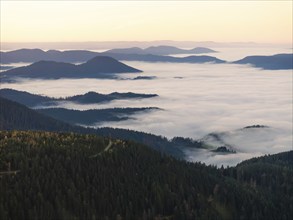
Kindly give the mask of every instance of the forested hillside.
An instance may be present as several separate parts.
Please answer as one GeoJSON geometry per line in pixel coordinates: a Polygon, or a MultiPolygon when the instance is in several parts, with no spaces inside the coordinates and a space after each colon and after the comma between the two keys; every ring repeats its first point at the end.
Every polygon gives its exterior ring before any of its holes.
{"type": "Polygon", "coordinates": [[[30,109],[25,106],[13,101],[11,101],[5,98],[0,97],[0,130],[11,130],[15,129],[20,130],[34,130],[57,131],[71,131],[75,127],[70,125],[39,113],[35,111],[30,109]]]}
{"type": "MultiPolygon", "coordinates": [[[[67,132],[72,132],[86,134],[97,134],[101,136],[108,137],[117,138],[127,140],[131,140],[140,143],[144,144],[161,152],[172,155],[175,157],[183,159],[184,158],[184,154],[180,148],[178,148],[178,143],[177,138],[171,141],[164,137],[142,132],[124,129],[112,128],[100,128],[96,129],[86,128],[78,126],[70,125],[64,122],[57,120],[28,108],[25,106],[5,98],[0,97],[0,130],[35,130],[44,131],[67,132]]],[[[193,140],[185,139],[184,146],[193,147],[202,147],[202,143],[193,140]],[[187,145],[188,141],[190,143],[187,145]]]]}
{"type": "Polygon", "coordinates": [[[275,179],[281,187],[274,188],[274,195],[268,194],[270,190],[270,181],[265,185],[248,183],[242,176],[245,168],[247,177],[254,176],[255,170],[248,167],[253,164],[262,170],[263,158],[241,164],[235,168],[221,169],[197,163],[191,163],[174,159],[142,145],[131,142],[98,137],[94,135],[82,135],[71,133],[59,133],[24,131],[0,131],[0,219],[290,219],[293,213],[292,204],[292,161],[287,159],[292,157],[292,151],[274,156],[267,165],[273,173],[276,165],[281,175],[274,173],[270,177],[275,179]]]}
{"type": "Polygon", "coordinates": [[[142,94],[129,92],[125,93],[121,93],[115,92],[108,94],[104,94],[98,93],[91,91],[84,94],[76,95],[63,98],[57,98],[40,95],[29,93],[24,91],[20,91],[12,89],[0,89],[0,96],[2,97],[21,104],[31,108],[38,108],[41,106],[54,106],[58,105],[58,102],[70,101],[71,102],[82,104],[102,103],[113,101],[111,100],[134,99],[140,99],[156,97],[159,96],[156,94],[142,94]]]}

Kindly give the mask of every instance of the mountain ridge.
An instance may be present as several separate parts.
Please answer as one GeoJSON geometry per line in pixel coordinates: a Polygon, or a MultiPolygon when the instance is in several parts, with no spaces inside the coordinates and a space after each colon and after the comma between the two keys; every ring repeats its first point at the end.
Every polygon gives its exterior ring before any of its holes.
{"type": "Polygon", "coordinates": [[[118,61],[111,57],[101,56],[97,56],[82,64],[77,65],[69,63],[60,62],[54,61],[39,61],[27,66],[10,69],[6,71],[0,73],[4,81],[6,78],[19,77],[35,78],[48,79],[71,78],[112,78],[114,73],[138,73],[142,71],[129,66],[118,61]]]}
{"type": "Polygon", "coordinates": [[[269,56],[248,56],[240,60],[236,61],[235,61],[232,63],[239,64],[249,64],[255,67],[271,70],[282,70],[293,69],[293,53],[289,54],[277,54],[269,56]]]}
{"type": "Polygon", "coordinates": [[[194,54],[209,53],[213,53],[218,52],[211,49],[204,47],[198,47],[191,49],[182,49],[177,47],[171,46],[162,45],[160,46],[153,46],[142,49],[138,47],[124,48],[112,49],[104,52],[107,53],[114,53],[133,54],[143,54],[162,55],[181,54],[194,54]]]}
{"type": "Polygon", "coordinates": [[[74,125],[79,125],[92,126],[98,123],[104,122],[115,121],[121,121],[131,119],[134,114],[154,110],[160,110],[159,108],[153,107],[143,107],[139,108],[116,108],[98,109],[82,110],[84,111],[62,108],[49,108],[37,109],[37,111],[44,114],[61,121],[74,125]]]}
{"type": "MultiPolygon", "coordinates": [[[[99,135],[104,137],[108,137],[131,140],[140,143],[145,144],[154,149],[165,154],[173,155],[174,157],[182,159],[184,158],[184,153],[174,143],[170,142],[167,138],[160,136],[155,135],[148,133],[124,129],[112,128],[106,127],[93,129],[74,125],[58,120],[29,108],[21,104],[2,97],[0,95],[0,130],[36,130],[43,131],[66,132],[71,132],[83,134],[94,134],[99,135]]],[[[197,142],[193,142],[191,146],[201,146],[201,143],[197,142]]]]}
{"type": "MultiPolygon", "coordinates": [[[[104,53],[120,53],[143,54],[147,54],[150,52],[146,52],[146,49],[142,49],[138,47],[132,47],[130,48],[120,48],[108,50],[104,52],[97,52],[86,50],[67,50],[63,51],[55,50],[49,50],[47,51],[36,48],[37,49],[28,49],[24,48],[5,52],[1,51],[1,58],[0,63],[5,64],[9,63],[26,62],[34,62],[42,60],[51,60],[61,62],[83,62],[93,58],[98,55],[102,55],[104,53]]],[[[207,49],[206,51],[214,52],[208,48],[200,47],[189,50],[184,50],[176,47],[168,46],[167,47],[172,48],[180,52],[186,51],[186,54],[191,53],[197,53],[197,51],[202,51],[202,49],[207,49]]],[[[162,54],[153,54],[156,55],[169,55],[164,53],[162,54]]],[[[153,47],[154,48],[165,47],[167,46],[160,46],[158,47],[153,47]]]]}
{"type": "Polygon", "coordinates": [[[107,94],[103,94],[91,91],[83,94],[71,96],[60,98],[54,98],[46,96],[35,94],[30,93],[25,91],[21,91],[12,89],[0,89],[0,96],[25,105],[29,107],[43,106],[54,105],[58,104],[59,101],[70,101],[81,104],[89,104],[105,102],[109,102],[114,100],[131,99],[138,99],[158,97],[158,94],[144,94],[128,92],[126,93],[121,93],[115,92],[107,94]]]}
{"type": "Polygon", "coordinates": [[[93,135],[82,135],[71,133],[64,133],[25,131],[0,131],[1,160],[0,165],[0,219],[9,219],[126,219],[217,219],[221,220],[244,219],[291,219],[293,212],[292,205],[292,161],[285,158],[292,158],[293,151],[285,152],[265,158],[270,163],[263,163],[263,158],[255,158],[253,162],[248,161],[240,166],[231,168],[217,168],[199,163],[191,163],[180,161],[152,150],[144,145],[112,138],[104,138],[93,135]]]}
{"type": "MultiPolygon", "coordinates": [[[[109,56],[115,59],[127,61],[159,62],[188,63],[203,63],[207,62],[222,63],[227,63],[226,61],[210,56],[198,56],[176,57],[155,54],[145,53],[143,49],[136,47],[117,49],[110,50],[103,52],[96,52],[84,50],[73,50],[63,51],[53,50],[45,51],[38,49],[21,49],[13,51],[5,52],[1,52],[1,56],[0,63],[5,64],[23,62],[36,62],[42,60],[48,60],[60,62],[69,62],[73,63],[78,62],[84,62],[97,56],[109,56]]],[[[273,54],[275,55],[264,56],[258,55],[243,57],[245,58],[235,61],[230,62],[228,63],[241,64],[250,64],[256,67],[264,69],[274,70],[289,69],[293,69],[292,58],[292,54],[273,54]]]]}

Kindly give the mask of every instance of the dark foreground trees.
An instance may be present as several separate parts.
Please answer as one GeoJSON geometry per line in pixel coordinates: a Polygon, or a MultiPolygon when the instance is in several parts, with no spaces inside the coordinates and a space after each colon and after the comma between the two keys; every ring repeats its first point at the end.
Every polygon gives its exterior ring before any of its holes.
{"type": "Polygon", "coordinates": [[[290,219],[293,214],[292,200],[292,151],[278,155],[251,160],[234,168],[220,169],[198,163],[191,163],[180,161],[168,156],[163,155],[144,146],[135,143],[98,137],[93,135],[81,135],[70,133],[65,134],[45,132],[0,131],[0,219],[180,219],[290,219]]]}

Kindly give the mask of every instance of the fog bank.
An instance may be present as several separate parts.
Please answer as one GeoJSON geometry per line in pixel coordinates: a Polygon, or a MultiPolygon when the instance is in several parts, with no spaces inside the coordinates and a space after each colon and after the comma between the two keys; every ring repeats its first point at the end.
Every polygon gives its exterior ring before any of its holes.
{"type": "Polygon", "coordinates": [[[0,88],[11,88],[54,97],[62,97],[85,93],[91,91],[102,93],[121,92],[154,93],[160,96],[147,99],[125,100],[116,100],[108,103],[85,105],[81,105],[68,102],[59,103],[61,107],[83,110],[97,108],[130,107],[142,107],[155,106],[165,110],[136,114],[133,119],[119,122],[107,122],[96,126],[105,126],[132,129],[169,137],[180,136],[200,139],[212,132],[228,132],[222,137],[228,143],[237,147],[238,154],[224,155],[200,154],[195,150],[187,150],[188,160],[201,160],[208,163],[223,164],[234,164],[250,157],[270,153],[274,153],[292,149],[292,70],[277,71],[263,70],[244,65],[224,64],[188,64],[125,62],[126,64],[145,71],[140,74],[128,74],[118,75],[122,79],[133,78],[137,76],[156,76],[157,78],[150,80],[123,80],[101,79],[71,79],[49,80],[28,80],[18,83],[2,84],[0,88]],[[254,124],[266,125],[271,128],[257,130],[257,132],[240,132],[236,130],[254,124]]]}

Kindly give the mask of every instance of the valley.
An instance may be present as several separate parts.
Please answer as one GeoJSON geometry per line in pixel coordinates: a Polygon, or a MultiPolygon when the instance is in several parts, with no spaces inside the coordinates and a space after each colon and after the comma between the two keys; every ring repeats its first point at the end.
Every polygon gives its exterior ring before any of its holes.
{"type": "MultiPolygon", "coordinates": [[[[241,161],[256,155],[260,156],[269,153],[277,153],[281,150],[291,150],[292,130],[291,122],[292,116],[290,105],[292,85],[290,70],[261,70],[250,66],[234,64],[190,64],[158,63],[129,61],[125,64],[144,71],[140,73],[120,73],[111,79],[60,79],[56,80],[42,79],[23,79],[17,82],[2,83],[1,88],[9,88],[50,97],[52,99],[42,103],[24,103],[26,99],[17,94],[19,100],[15,100],[34,108],[61,108],[57,111],[63,111],[64,116],[56,118],[61,119],[70,115],[64,112],[71,112],[74,121],[68,119],[64,121],[94,128],[100,128],[107,127],[139,131],[164,136],[170,140],[177,136],[205,142],[211,150],[196,150],[187,148],[183,151],[188,161],[203,161],[209,164],[224,165],[235,165],[241,161]],[[108,111],[108,116],[98,117],[94,121],[79,119],[81,112],[90,110],[95,113],[108,111]],[[211,153],[210,151],[223,146],[233,146],[232,150],[238,152],[234,155],[211,153]],[[224,142],[216,142],[204,137],[214,133],[226,133],[223,137],[224,142]],[[254,125],[264,125],[270,128],[249,129],[243,132],[241,128],[254,125]],[[153,106],[161,110],[149,111],[143,111],[153,106]],[[119,109],[120,113],[116,112],[113,116],[113,109],[119,109]],[[122,109],[124,113],[129,109],[127,114],[121,117],[122,109]],[[141,80],[132,80],[139,76],[141,80]],[[144,76],[155,76],[150,79],[144,76]]],[[[43,114],[46,110],[52,117],[58,113],[43,109],[43,114]]],[[[218,51],[218,57],[222,51],[218,51]]]]}
{"type": "Polygon", "coordinates": [[[175,0],[153,1],[0,1],[0,220],[293,220],[293,128],[292,94],[293,88],[292,1],[183,1],[175,0]]]}

